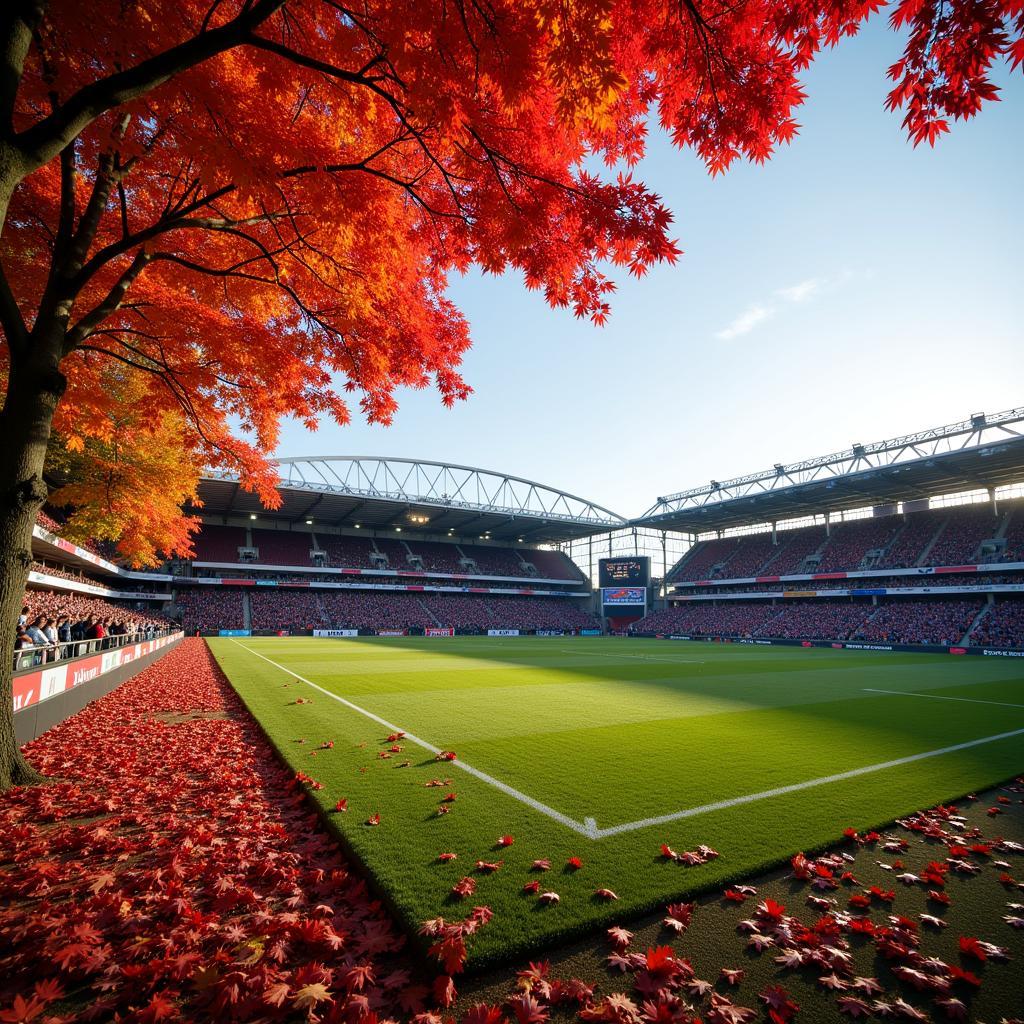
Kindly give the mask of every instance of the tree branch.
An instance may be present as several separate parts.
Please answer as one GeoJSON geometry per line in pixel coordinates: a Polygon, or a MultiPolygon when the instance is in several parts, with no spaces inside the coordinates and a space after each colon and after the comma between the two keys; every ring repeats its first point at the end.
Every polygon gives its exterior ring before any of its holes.
{"type": "Polygon", "coordinates": [[[0,14],[0,137],[9,142],[14,136],[13,115],[17,94],[24,68],[24,63],[36,31],[43,16],[44,4],[39,0],[7,0],[0,14]]]}
{"type": "Polygon", "coordinates": [[[12,356],[21,355],[25,352],[28,342],[28,331],[2,265],[0,263],[0,322],[12,356]]]}
{"type": "Polygon", "coordinates": [[[244,6],[240,14],[220,27],[203,31],[186,41],[142,62],[134,67],[113,74],[84,86],[51,114],[14,138],[33,169],[48,162],[104,112],[144,95],[179,73],[239,45],[261,24],[284,6],[286,0],[254,0],[244,6]]]}
{"type": "Polygon", "coordinates": [[[80,344],[110,315],[118,309],[131,284],[143,270],[150,258],[144,251],[138,251],[130,265],[111,288],[105,298],[79,320],[77,324],[66,333],[63,348],[63,355],[66,355],[80,344]]]}

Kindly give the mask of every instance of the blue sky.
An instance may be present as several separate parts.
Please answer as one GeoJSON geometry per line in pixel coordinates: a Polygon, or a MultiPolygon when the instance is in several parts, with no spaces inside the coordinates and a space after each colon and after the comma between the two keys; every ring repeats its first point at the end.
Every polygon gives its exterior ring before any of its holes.
{"type": "Polygon", "coordinates": [[[657,495],[898,434],[1024,404],[1024,287],[1020,246],[1024,225],[1020,194],[1024,131],[1024,76],[999,73],[1004,98],[931,149],[910,147],[897,116],[883,111],[887,69],[902,47],[879,17],[858,37],[820,59],[804,78],[810,98],[798,114],[802,132],[763,167],[744,164],[713,180],[694,157],[656,136],[637,174],[666,199],[684,255],[675,267],[659,268],[640,282],[620,277],[610,323],[601,329],[549,308],[514,276],[485,278],[475,274],[452,282],[451,295],[470,319],[475,343],[462,368],[475,393],[468,402],[446,411],[433,391],[401,393],[397,421],[389,428],[325,424],[313,435],[296,423],[286,423],[277,455],[399,455],[479,466],[540,480],[633,516],[645,510],[657,495]]]}

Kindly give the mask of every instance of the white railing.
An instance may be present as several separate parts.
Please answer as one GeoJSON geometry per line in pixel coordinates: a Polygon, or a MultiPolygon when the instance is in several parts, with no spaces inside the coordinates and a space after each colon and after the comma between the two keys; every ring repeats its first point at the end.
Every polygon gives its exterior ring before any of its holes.
{"type": "Polygon", "coordinates": [[[15,672],[62,663],[87,655],[109,650],[166,636],[176,631],[179,627],[148,627],[128,634],[108,636],[78,641],[60,641],[44,645],[40,644],[14,651],[13,668],[15,672]]]}

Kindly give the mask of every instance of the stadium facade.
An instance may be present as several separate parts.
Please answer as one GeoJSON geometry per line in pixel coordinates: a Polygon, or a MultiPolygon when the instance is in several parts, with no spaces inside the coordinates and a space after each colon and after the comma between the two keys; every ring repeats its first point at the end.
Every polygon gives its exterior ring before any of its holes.
{"type": "Polygon", "coordinates": [[[1024,648],[1024,409],[1013,409],[788,465],[659,497],[643,515],[631,520],[579,496],[523,478],[472,467],[405,459],[330,457],[279,460],[279,507],[270,510],[229,474],[210,474],[199,483],[201,527],[193,559],[172,561],[159,572],[132,572],[108,556],[61,540],[58,522],[46,516],[35,528],[29,604],[43,607],[57,595],[61,608],[123,609],[169,617],[193,632],[362,632],[419,634],[624,631],[761,640],[1024,648]]]}

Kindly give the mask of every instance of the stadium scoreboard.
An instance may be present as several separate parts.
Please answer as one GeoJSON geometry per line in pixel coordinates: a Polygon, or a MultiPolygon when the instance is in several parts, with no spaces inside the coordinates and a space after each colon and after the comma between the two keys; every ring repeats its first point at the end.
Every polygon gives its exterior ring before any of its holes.
{"type": "Polygon", "coordinates": [[[646,588],[650,583],[650,558],[646,556],[626,557],[604,558],[599,560],[599,584],[601,588],[617,588],[621,587],[646,588]]]}
{"type": "Polygon", "coordinates": [[[603,558],[599,560],[599,579],[602,610],[603,615],[616,619],[635,620],[645,614],[649,604],[650,558],[645,556],[603,558]]]}

